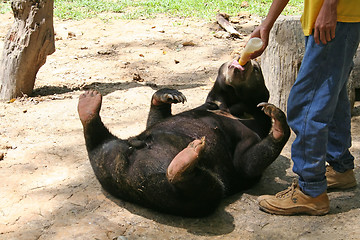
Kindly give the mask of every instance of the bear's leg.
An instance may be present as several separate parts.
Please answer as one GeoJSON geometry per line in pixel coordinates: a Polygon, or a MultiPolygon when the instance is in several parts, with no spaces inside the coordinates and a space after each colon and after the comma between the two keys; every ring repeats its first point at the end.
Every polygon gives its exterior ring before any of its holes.
{"type": "Polygon", "coordinates": [[[288,139],[290,135],[290,129],[286,121],[286,117],[284,113],[278,108],[271,104],[267,103],[258,104],[266,114],[272,118],[273,124],[270,132],[267,137],[266,137],[259,142],[254,145],[245,152],[237,150],[242,148],[240,142],[235,151],[234,158],[234,163],[235,167],[243,176],[250,177],[257,177],[261,176],[263,172],[280,154],[288,139]]]}
{"type": "Polygon", "coordinates": [[[107,140],[116,139],[116,137],[112,135],[104,125],[101,120],[99,113],[101,108],[102,101],[102,97],[100,93],[94,90],[90,90],[82,94],[79,98],[78,109],[79,117],[81,121],[83,126],[85,139],[88,152],[102,144],[107,140]]]}
{"type": "Polygon", "coordinates": [[[184,207],[182,212],[189,216],[200,216],[205,215],[213,211],[218,205],[225,194],[225,187],[223,183],[216,174],[212,173],[211,170],[199,167],[198,161],[206,161],[201,155],[205,147],[205,136],[201,139],[197,139],[193,141],[184,149],[176,155],[168,167],[167,174],[168,181],[173,185],[175,190],[180,198],[181,203],[184,207]]]}
{"type": "Polygon", "coordinates": [[[180,92],[174,89],[165,88],[157,91],[153,94],[151,102],[151,107],[148,116],[147,124],[147,128],[162,120],[171,116],[172,116],[171,111],[171,104],[175,103],[180,103],[180,102],[184,103],[186,101],[186,97],[180,92]]]}
{"type": "Polygon", "coordinates": [[[102,97],[100,93],[91,89],[82,94],[79,99],[78,108],[79,117],[83,125],[84,135],[89,158],[92,167],[97,178],[101,184],[107,191],[116,196],[118,196],[121,189],[119,187],[122,178],[121,177],[127,168],[127,162],[123,154],[129,149],[129,145],[124,141],[117,138],[109,132],[102,122],[99,114],[102,101],[102,97]]]}
{"type": "Polygon", "coordinates": [[[205,137],[201,138],[203,139],[197,139],[193,141],[184,149],[175,156],[168,167],[167,172],[167,176],[168,180],[172,183],[175,183],[183,180],[186,175],[193,170],[199,158],[199,154],[201,153],[205,146],[205,137]]]}

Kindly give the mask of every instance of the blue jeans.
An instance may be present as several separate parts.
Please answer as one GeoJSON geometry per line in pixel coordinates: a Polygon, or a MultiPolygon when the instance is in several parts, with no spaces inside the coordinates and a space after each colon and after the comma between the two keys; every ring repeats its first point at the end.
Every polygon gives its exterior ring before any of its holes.
{"type": "Polygon", "coordinates": [[[327,185],[325,174],[326,170],[325,164],[326,160],[336,171],[341,172],[354,168],[354,158],[349,151],[351,144],[351,112],[347,92],[347,81],[353,65],[353,58],[360,41],[360,23],[343,23],[337,22],[336,35],[332,41],[324,45],[315,43],[313,34],[305,38],[305,54],[296,80],[290,92],[287,107],[288,124],[296,134],[296,138],[292,145],[291,156],[294,163],[293,170],[299,177],[299,185],[305,194],[315,197],[326,191],[327,185]]]}

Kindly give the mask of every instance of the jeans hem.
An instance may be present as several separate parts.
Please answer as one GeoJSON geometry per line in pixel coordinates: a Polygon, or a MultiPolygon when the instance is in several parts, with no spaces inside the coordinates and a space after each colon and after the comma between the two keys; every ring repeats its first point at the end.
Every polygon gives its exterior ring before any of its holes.
{"type": "Polygon", "coordinates": [[[304,193],[312,197],[316,197],[320,195],[325,192],[326,192],[327,188],[327,181],[325,178],[323,181],[317,182],[306,182],[299,179],[299,186],[303,192],[304,193]]]}

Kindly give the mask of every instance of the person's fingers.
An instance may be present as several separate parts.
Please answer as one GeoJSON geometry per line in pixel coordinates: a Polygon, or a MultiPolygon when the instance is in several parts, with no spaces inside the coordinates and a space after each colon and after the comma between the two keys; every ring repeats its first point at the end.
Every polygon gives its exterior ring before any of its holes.
{"type": "Polygon", "coordinates": [[[326,37],[326,42],[330,42],[332,40],[331,35],[331,29],[327,29],[325,33],[326,37]]]}
{"type": "Polygon", "coordinates": [[[320,44],[320,34],[318,29],[316,27],[314,30],[314,39],[316,44],[320,44]]]}
{"type": "Polygon", "coordinates": [[[263,52],[263,50],[259,50],[251,54],[250,55],[250,59],[254,59],[260,56],[263,52]]]}
{"type": "Polygon", "coordinates": [[[331,30],[331,40],[335,38],[336,26],[336,24],[331,30]]]}

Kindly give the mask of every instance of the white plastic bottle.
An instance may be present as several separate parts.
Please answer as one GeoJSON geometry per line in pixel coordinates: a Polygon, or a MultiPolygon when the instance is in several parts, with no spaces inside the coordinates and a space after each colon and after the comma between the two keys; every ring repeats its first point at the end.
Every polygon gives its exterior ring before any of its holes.
{"type": "Polygon", "coordinates": [[[250,54],[251,54],[261,49],[263,45],[263,43],[261,39],[256,37],[252,38],[247,42],[247,43],[243,51],[239,60],[240,65],[243,66],[250,60],[250,54]]]}

